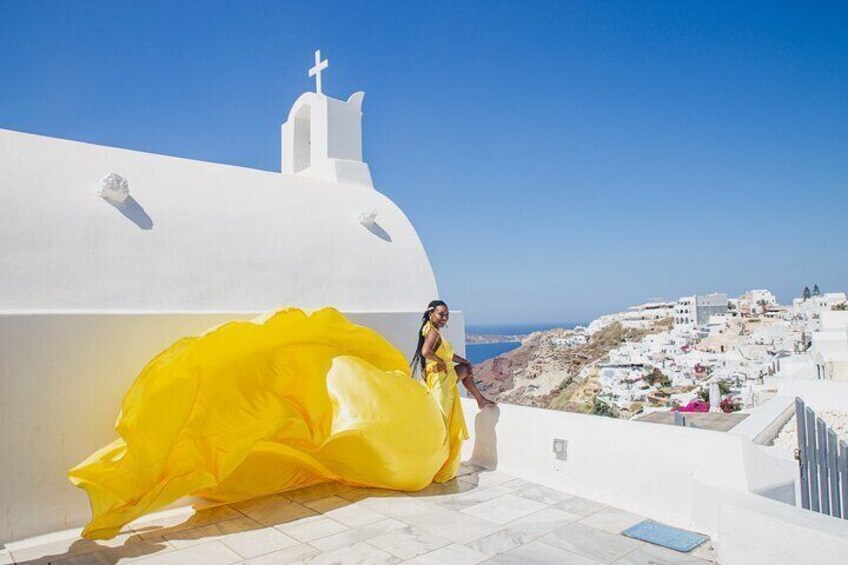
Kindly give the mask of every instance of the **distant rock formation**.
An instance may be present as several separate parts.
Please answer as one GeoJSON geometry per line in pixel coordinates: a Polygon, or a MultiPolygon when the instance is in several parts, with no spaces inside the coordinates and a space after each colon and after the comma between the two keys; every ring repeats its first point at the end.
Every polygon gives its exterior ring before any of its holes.
{"type": "Polygon", "coordinates": [[[625,341],[639,341],[646,335],[669,329],[670,323],[663,319],[645,329],[624,328],[620,322],[613,322],[592,334],[581,328],[576,330],[556,329],[534,332],[524,339],[520,347],[488,360],[475,367],[474,373],[480,387],[485,393],[495,397],[501,402],[576,412],[589,412],[593,410],[595,399],[601,388],[598,382],[596,365],[607,357],[610,351],[625,341]]]}

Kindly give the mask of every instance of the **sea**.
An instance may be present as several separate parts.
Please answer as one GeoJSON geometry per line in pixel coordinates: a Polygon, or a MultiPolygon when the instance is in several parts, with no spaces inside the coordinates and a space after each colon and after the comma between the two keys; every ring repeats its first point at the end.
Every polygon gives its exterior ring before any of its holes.
{"type": "MultiPolygon", "coordinates": [[[[495,325],[466,325],[466,334],[510,336],[527,334],[537,331],[541,331],[559,328],[572,329],[580,324],[586,326],[587,322],[566,322],[562,323],[546,323],[541,324],[523,323],[495,325]]],[[[517,348],[521,345],[520,341],[503,341],[505,342],[478,344],[466,344],[466,356],[472,364],[477,364],[517,348]]]]}

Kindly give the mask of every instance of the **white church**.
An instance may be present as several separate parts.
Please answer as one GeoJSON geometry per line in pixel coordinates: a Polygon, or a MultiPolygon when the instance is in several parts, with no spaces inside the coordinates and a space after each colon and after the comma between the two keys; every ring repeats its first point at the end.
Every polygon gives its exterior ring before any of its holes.
{"type": "MultiPolygon", "coordinates": [[[[848,522],[794,507],[796,469],[779,465],[748,437],[683,427],[665,426],[509,405],[482,411],[463,398],[472,439],[464,444],[463,459],[470,464],[452,485],[388,497],[360,497],[330,485],[318,494],[283,497],[237,508],[186,499],[106,544],[77,538],[89,514],[86,495],[68,482],[65,471],[116,436],[113,427],[123,394],[147,361],[178,339],[232,319],[245,319],[288,305],[312,309],[332,304],[355,322],[374,328],[407,354],[412,353],[423,307],[439,293],[424,245],[404,213],[374,185],[362,146],[362,91],[339,100],[323,93],[322,77],[329,65],[317,51],[311,71],[317,88],[298,97],[281,127],[282,171],[277,173],[89,144],[0,129],[0,564],[21,562],[94,563],[233,563],[256,557],[268,562],[395,562],[415,558],[428,563],[473,563],[504,558],[509,562],[648,563],[841,563],[848,552],[848,522]],[[701,534],[711,540],[684,554],[627,537],[620,532],[647,519],[701,534]]],[[[460,305],[453,305],[448,338],[464,355],[464,324],[460,305]]]]}
{"type": "Polygon", "coordinates": [[[11,311],[148,312],[253,312],[291,304],[308,308],[333,305],[344,311],[386,312],[422,310],[438,294],[432,268],[415,230],[401,210],[373,186],[368,164],[363,161],[361,126],[364,92],[353,93],[345,102],[322,94],[321,74],[327,62],[316,61],[317,92],[306,92],[296,100],[282,128],[282,174],[0,130],[0,178],[2,182],[0,234],[0,308],[11,311]]]}
{"type": "MultiPolygon", "coordinates": [[[[89,509],[63,475],[71,465],[114,438],[113,426],[121,398],[144,363],[181,336],[196,334],[226,320],[251,317],[289,305],[309,309],[332,305],[356,322],[372,327],[412,357],[422,310],[439,294],[430,262],[416,231],[402,211],[373,185],[370,170],[363,158],[361,123],[364,92],[355,92],[344,101],[323,94],[321,75],[329,63],[318,54],[310,75],[316,79],[316,90],[299,96],[281,127],[283,172],[277,173],[89,144],[0,129],[0,386],[2,451],[17,455],[0,459],[0,543],[85,522],[89,509]]],[[[464,353],[464,329],[461,312],[454,312],[449,335],[464,353]]]]}

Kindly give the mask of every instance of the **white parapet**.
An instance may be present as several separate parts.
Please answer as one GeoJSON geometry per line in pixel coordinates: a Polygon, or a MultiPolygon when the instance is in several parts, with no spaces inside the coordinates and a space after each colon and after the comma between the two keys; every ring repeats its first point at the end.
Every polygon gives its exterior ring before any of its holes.
{"type": "Polygon", "coordinates": [[[797,468],[769,455],[766,451],[740,435],[509,405],[478,411],[473,401],[463,400],[473,437],[464,447],[464,456],[477,464],[572,494],[598,501],[675,526],[708,534],[718,542],[719,561],[726,565],[766,563],[770,565],[823,564],[841,563],[848,550],[848,522],[795,507],[794,502],[794,482],[797,468]]]}
{"type": "Polygon", "coordinates": [[[718,560],[722,565],[746,565],[757,564],[780,565],[833,565],[845,562],[845,557],[848,553],[848,521],[773,501],[763,497],[730,491],[719,487],[702,486],[697,490],[696,503],[717,516],[718,560]]]}
{"type": "Polygon", "coordinates": [[[795,404],[795,397],[779,395],[751,410],[748,417],[731,429],[729,433],[740,435],[749,439],[759,445],[770,445],[781,429],[794,416],[795,404]]]}
{"type": "Polygon", "coordinates": [[[474,403],[466,400],[464,405],[470,419],[475,418],[473,429],[476,439],[465,446],[465,455],[480,463],[529,480],[659,520],[680,527],[717,534],[716,515],[705,517],[697,512],[692,498],[699,485],[717,485],[735,492],[747,494],[761,492],[790,503],[794,503],[794,475],[783,463],[770,456],[746,438],[732,434],[510,405],[501,405],[496,412],[478,412],[474,403]],[[558,458],[553,447],[557,441],[567,442],[566,459],[558,458]]]}

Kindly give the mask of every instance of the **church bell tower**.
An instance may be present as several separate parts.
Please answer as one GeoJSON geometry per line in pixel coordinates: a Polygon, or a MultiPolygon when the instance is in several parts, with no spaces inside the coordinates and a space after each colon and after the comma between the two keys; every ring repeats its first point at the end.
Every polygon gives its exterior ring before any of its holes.
{"type": "Polygon", "coordinates": [[[315,52],[315,66],[309,70],[309,77],[316,77],[316,92],[303,93],[293,105],[286,122],[281,126],[283,152],[282,157],[282,170],[286,173],[322,179],[345,184],[373,187],[369,166],[362,159],[361,108],[365,92],[356,92],[345,101],[326,96],[322,91],[321,72],[329,66],[329,61],[320,59],[320,50],[315,52]]]}

